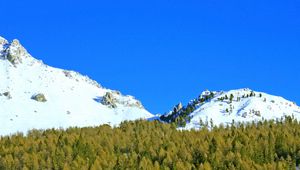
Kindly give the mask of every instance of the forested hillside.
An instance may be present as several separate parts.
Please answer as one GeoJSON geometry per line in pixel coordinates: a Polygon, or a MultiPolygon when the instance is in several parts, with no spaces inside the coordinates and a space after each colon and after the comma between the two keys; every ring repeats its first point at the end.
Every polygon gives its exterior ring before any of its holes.
{"type": "Polygon", "coordinates": [[[65,130],[60,130],[32,131],[26,136],[19,134],[11,136],[2,137],[0,141],[0,169],[90,169],[94,170],[99,169],[176,169],[180,170],[193,169],[241,169],[245,170],[250,169],[295,169],[296,165],[300,164],[300,123],[290,118],[284,119],[286,120],[263,122],[255,124],[241,125],[234,125],[231,127],[216,127],[211,130],[204,128],[198,131],[177,131],[175,125],[156,122],[139,121],[122,123],[118,128],[112,128],[107,125],[91,128],[72,128],[65,130]]]}

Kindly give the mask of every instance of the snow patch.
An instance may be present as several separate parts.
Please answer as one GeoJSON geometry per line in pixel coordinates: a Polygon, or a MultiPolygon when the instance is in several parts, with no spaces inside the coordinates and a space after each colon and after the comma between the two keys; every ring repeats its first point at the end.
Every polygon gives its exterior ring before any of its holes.
{"type": "MultiPolygon", "coordinates": [[[[66,128],[75,126],[79,127],[92,126],[97,126],[103,124],[110,124],[114,126],[126,120],[146,119],[154,116],[144,108],[139,101],[130,96],[124,96],[120,93],[103,87],[95,81],[74,71],[69,71],[51,67],[44,64],[40,61],[32,57],[19,42],[15,40],[7,46],[6,39],[4,43],[0,44],[0,54],[2,58],[0,61],[0,95],[9,91],[10,99],[4,96],[0,96],[0,120],[1,126],[0,131],[0,135],[6,135],[18,132],[26,133],[28,130],[35,129],[62,128],[66,128]],[[113,93],[117,101],[117,108],[110,108],[102,104],[98,101],[108,92],[113,93]],[[37,102],[31,99],[35,94],[44,94],[47,100],[43,102],[37,102]],[[14,64],[7,60],[7,52],[21,59],[14,64]],[[136,106],[140,103],[140,107],[136,106]]],[[[0,42],[4,41],[1,37],[0,42]]]]}

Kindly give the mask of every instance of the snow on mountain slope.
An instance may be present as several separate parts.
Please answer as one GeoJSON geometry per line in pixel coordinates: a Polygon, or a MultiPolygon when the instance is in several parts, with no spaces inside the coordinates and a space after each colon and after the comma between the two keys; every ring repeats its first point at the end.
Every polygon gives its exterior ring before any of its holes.
{"type": "Polygon", "coordinates": [[[161,118],[165,118],[167,117],[171,120],[175,120],[180,121],[180,115],[187,115],[182,118],[186,122],[187,122],[185,127],[182,129],[198,129],[200,126],[200,119],[204,122],[210,123],[211,119],[215,125],[225,124],[231,124],[233,120],[236,122],[249,122],[263,120],[274,120],[279,119],[285,116],[293,116],[300,121],[300,107],[294,103],[287,100],[281,97],[271,95],[261,92],[256,92],[249,89],[240,89],[236,90],[233,90],[226,92],[215,92],[205,91],[196,99],[191,101],[188,106],[184,107],[179,105],[175,107],[173,111],[166,115],[161,118]],[[189,107],[191,111],[186,111],[188,107],[189,107]]]}
{"type": "Polygon", "coordinates": [[[72,126],[84,127],[105,124],[117,125],[124,120],[132,120],[152,117],[152,114],[145,110],[139,101],[130,96],[124,96],[119,92],[103,88],[96,82],[75,72],[54,68],[46,65],[31,56],[22,46],[17,39],[10,43],[0,36],[0,122],[1,126],[0,131],[0,135],[5,135],[17,132],[26,132],[31,129],[64,128],[72,126]],[[41,95],[46,99],[40,100],[41,95]]]}

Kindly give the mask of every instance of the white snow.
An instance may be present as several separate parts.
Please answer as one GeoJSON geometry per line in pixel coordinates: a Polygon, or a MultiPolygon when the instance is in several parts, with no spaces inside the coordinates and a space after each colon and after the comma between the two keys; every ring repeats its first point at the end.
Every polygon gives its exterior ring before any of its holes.
{"type": "MultiPolygon", "coordinates": [[[[26,133],[28,130],[35,129],[62,128],[77,126],[77,127],[94,126],[105,124],[109,124],[114,126],[125,120],[145,119],[154,116],[143,108],[137,105],[138,101],[131,96],[123,96],[115,91],[103,88],[96,82],[75,72],[54,68],[46,65],[32,57],[18,42],[9,44],[5,43],[0,44],[0,95],[0,122],[1,126],[0,131],[0,135],[7,135],[18,132],[26,133]],[[111,92],[118,102],[115,109],[102,105],[99,101],[107,92],[111,92]],[[7,47],[12,54],[20,56],[21,62],[14,65],[6,59],[7,47]],[[38,102],[31,99],[32,95],[42,93],[46,96],[47,102],[38,102]],[[2,94],[9,91],[11,99],[2,94]]],[[[0,37],[3,43],[5,41],[0,37]]]]}
{"type": "MultiPolygon", "coordinates": [[[[123,121],[140,119],[159,120],[159,115],[153,115],[141,106],[139,101],[130,96],[124,96],[118,92],[101,87],[97,82],[76,72],[53,68],[34,58],[15,40],[11,44],[0,36],[0,122],[1,126],[0,131],[0,135],[7,135],[19,132],[25,133],[29,130],[36,129],[61,128],[95,126],[103,124],[108,124],[116,126],[123,121]],[[102,97],[109,91],[116,100],[117,108],[111,108],[101,103],[102,97]],[[30,98],[34,95],[40,93],[45,94],[47,102],[38,102],[30,98]],[[8,54],[14,55],[20,58],[13,65],[7,58],[8,54]],[[3,94],[8,91],[12,97],[3,94]]],[[[196,110],[190,114],[191,120],[184,129],[200,129],[200,119],[204,122],[210,122],[211,118],[215,125],[225,124],[229,124],[234,120],[237,122],[249,122],[261,120],[277,119],[287,115],[293,116],[300,121],[300,109],[296,104],[281,97],[274,96],[261,92],[254,92],[255,96],[247,97],[252,91],[249,89],[239,89],[226,92],[213,92],[214,98],[198,106],[196,110]],[[220,99],[226,95],[230,98],[231,93],[234,96],[233,101],[220,99]]],[[[211,92],[206,90],[202,93],[202,97],[209,96],[211,92]]]]}
{"type": "Polygon", "coordinates": [[[279,119],[285,116],[293,116],[300,121],[300,108],[296,104],[285,99],[284,98],[267,94],[266,93],[253,91],[249,89],[239,89],[237,90],[233,90],[226,92],[214,92],[215,96],[213,99],[203,104],[198,106],[194,112],[190,114],[191,120],[184,129],[199,129],[200,127],[199,123],[200,119],[204,122],[209,122],[212,118],[214,125],[227,124],[231,124],[233,119],[236,122],[256,122],[260,120],[274,120],[279,119]],[[230,98],[231,93],[234,97],[232,102],[228,99],[223,101],[218,100],[226,95],[230,98]],[[252,91],[256,96],[249,97],[252,91]],[[240,98],[240,100],[237,99],[240,98]]]}

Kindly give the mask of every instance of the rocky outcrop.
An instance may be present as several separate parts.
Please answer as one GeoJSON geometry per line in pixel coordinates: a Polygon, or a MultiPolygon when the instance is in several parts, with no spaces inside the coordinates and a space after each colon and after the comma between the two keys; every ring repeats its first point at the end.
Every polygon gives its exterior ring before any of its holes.
{"type": "Polygon", "coordinates": [[[31,99],[35,100],[39,102],[46,102],[47,100],[44,94],[40,93],[38,94],[36,94],[31,97],[31,99]]]}
{"type": "Polygon", "coordinates": [[[248,113],[246,112],[245,111],[242,115],[243,118],[247,118],[248,113]]]}
{"type": "Polygon", "coordinates": [[[102,98],[101,102],[102,104],[107,106],[111,108],[117,108],[116,101],[116,100],[113,95],[112,93],[108,92],[106,92],[106,93],[102,98]]]}
{"type": "Polygon", "coordinates": [[[177,104],[174,108],[174,112],[178,113],[183,107],[182,103],[177,104]]]}
{"type": "Polygon", "coordinates": [[[141,102],[140,101],[136,101],[135,106],[139,108],[144,108],[141,102]]]}
{"type": "Polygon", "coordinates": [[[101,88],[101,85],[97,82],[91,79],[87,76],[84,76],[79,73],[74,71],[64,70],[61,72],[65,75],[64,76],[70,79],[72,79],[76,81],[76,82],[83,81],[84,81],[99,88],[101,88]]]}
{"type": "Polygon", "coordinates": [[[22,61],[21,57],[20,57],[23,52],[20,47],[20,44],[18,40],[13,40],[13,42],[12,42],[7,50],[7,57],[6,55],[7,60],[11,62],[14,65],[22,62],[22,61]]]}
{"type": "Polygon", "coordinates": [[[133,96],[126,96],[129,97],[126,99],[124,101],[124,97],[121,97],[121,93],[118,91],[112,91],[110,92],[106,92],[106,93],[102,98],[100,101],[100,103],[107,106],[111,108],[117,108],[117,104],[122,105],[128,107],[136,107],[141,109],[145,109],[144,108],[141,102],[131,97],[133,96]],[[133,99],[132,100],[128,100],[128,99],[129,98],[133,99]]]}
{"type": "Polygon", "coordinates": [[[136,107],[142,109],[144,108],[141,102],[139,101],[137,101],[133,103],[126,102],[124,103],[125,102],[121,102],[119,103],[128,107],[136,107]]]}
{"type": "Polygon", "coordinates": [[[114,90],[113,92],[112,90],[112,93],[118,95],[122,95],[120,91],[118,91],[114,90]]]}
{"type": "Polygon", "coordinates": [[[9,42],[5,39],[1,37],[0,38],[0,45],[4,45],[8,43],[9,42]]]}
{"type": "Polygon", "coordinates": [[[0,96],[4,96],[8,99],[12,99],[12,97],[10,93],[11,92],[5,92],[1,94],[0,95],[0,96]]]}
{"type": "Polygon", "coordinates": [[[0,46],[2,46],[2,49],[0,49],[1,55],[2,57],[6,59],[11,63],[16,66],[17,64],[22,63],[22,59],[28,57],[29,55],[25,48],[23,47],[17,39],[15,39],[10,43],[6,40],[4,38],[0,37],[0,46]]]}
{"type": "Polygon", "coordinates": [[[69,78],[73,78],[72,73],[71,75],[71,71],[63,70],[63,75],[64,73],[65,77],[69,78]]]}
{"type": "Polygon", "coordinates": [[[5,39],[1,37],[0,38],[0,58],[5,59],[6,57],[6,46],[8,43],[9,42],[5,39]]]}

